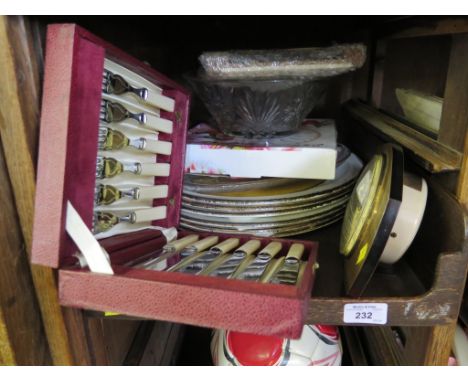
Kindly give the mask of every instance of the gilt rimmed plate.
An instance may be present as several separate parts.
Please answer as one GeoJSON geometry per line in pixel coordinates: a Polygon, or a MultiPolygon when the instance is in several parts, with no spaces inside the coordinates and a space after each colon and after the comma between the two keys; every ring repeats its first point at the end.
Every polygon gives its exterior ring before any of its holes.
{"type": "Polygon", "coordinates": [[[231,234],[249,234],[254,236],[269,237],[273,236],[276,237],[285,237],[298,235],[323,228],[339,221],[343,218],[344,211],[322,220],[312,221],[305,223],[293,224],[290,226],[275,228],[261,228],[241,231],[237,229],[216,228],[203,226],[191,223],[184,222],[181,220],[180,226],[186,229],[195,231],[231,234]]]}
{"type": "Polygon", "coordinates": [[[350,196],[354,186],[354,182],[344,187],[336,190],[336,192],[324,194],[318,197],[304,198],[298,198],[294,200],[280,201],[276,204],[274,203],[258,205],[253,205],[249,203],[245,203],[239,202],[233,205],[220,205],[214,201],[206,201],[184,197],[182,199],[182,208],[189,210],[209,213],[246,214],[268,212],[273,212],[288,211],[301,208],[313,207],[319,204],[337,199],[347,195],[350,196]]]}
{"type": "Polygon", "coordinates": [[[204,220],[184,217],[181,217],[181,222],[201,226],[206,228],[221,229],[233,229],[241,231],[264,229],[283,228],[301,224],[308,224],[313,222],[326,220],[339,215],[341,216],[344,214],[345,210],[344,206],[339,206],[328,211],[316,215],[312,217],[296,218],[289,220],[266,222],[237,223],[227,222],[212,222],[204,220]]]}
{"type": "Polygon", "coordinates": [[[333,209],[340,206],[344,206],[349,201],[349,195],[346,195],[330,202],[325,202],[312,207],[300,208],[287,211],[273,212],[267,212],[251,214],[231,214],[221,213],[203,212],[191,210],[184,208],[181,209],[181,216],[183,217],[212,222],[237,223],[249,223],[274,222],[297,219],[315,216],[333,209]]]}
{"type": "Polygon", "coordinates": [[[244,196],[214,195],[204,194],[197,192],[191,191],[184,186],[183,197],[186,200],[198,201],[202,203],[207,203],[212,202],[219,205],[230,206],[239,205],[239,202],[244,205],[250,204],[253,206],[268,204],[285,204],[289,202],[291,204],[298,203],[298,198],[308,198],[320,195],[327,195],[334,190],[353,183],[356,179],[362,169],[363,165],[360,159],[355,154],[351,154],[337,169],[335,179],[324,181],[322,183],[310,186],[298,191],[295,189],[290,190],[289,192],[282,190],[276,193],[270,190],[269,195],[257,196],[251,196],[247,194],[244,196]]]}

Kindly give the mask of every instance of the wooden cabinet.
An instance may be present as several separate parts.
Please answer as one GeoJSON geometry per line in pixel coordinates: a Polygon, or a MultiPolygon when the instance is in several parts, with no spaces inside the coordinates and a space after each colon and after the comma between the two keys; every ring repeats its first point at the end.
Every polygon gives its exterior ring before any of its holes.
{"type": "MultiPolygon", "coordinates": [[[[424,292],[419,298],[435,297],[432,303],[425,304],[424,310],[428,314],[423,321],[437,311],[449,300],[439,293],[448,290],[446,282],[455,281],[450,290],[455,302],[453,316],[443,314],[447,320],[425,328],[423,323],[414,328],[410,318],[406,323],[398,323],[398,328],[369,328],[362,331],[370,348],[377,350],[373,362],[389,364],[445,364],[450,352],[454,327],[456,323],[466,280],[467,260],[466,223],[467,192],[468,188],[466,167],[468,150],[466,104],[466,65],[467,59],[465,46],[468,41],[467,18],[429,18],[419,17],[399,21],[375,28],[367,94],[362,95],[371,112],[361,113],[356,110],[363,105],[347,105],[350,115],[365,128],[360,137],[372,133],[381,139],[399,143],[404,147],[412,169],[423,174],[432,183],[432,197],[443,195],[456,202],[455,206],[457,213],[440,199],[428,203],[428,226],[422,227],[418,238],[405,258],[424,285],[424,292]],[[443,107],[438,135],[431,137],[419,134],[418,127],[401,123],[400,110],[395,95],[395,88],[404,87],[426,92],[443,98],[443,107]],[[448,268],[444,269],[445,259],[454,254],[462,262],[457,266],[458,280],[448,268]],[[438,255],[431,251],[438,247],[443,252],[438,255]],[[450,256],[447,248],[457,249],[450,256]],[[377,123],[374,117],[379,115],[383,117],[377,123]],[[458,241],[453,235],[458,231],[460,235],[458,241]],[[438,212],[432,211],[431,204],[435,206],[438,212]],[[381,123],[382,119],[389,123],[381,123]],[[443,248],[445,242],[448,247],[443,248]]],[[[422,318],[421,313],[415,312],[414,318],[422,318]]],[[[404,318],[406,310],[399,315],[404,318]]],[[[462,310],[461,318],[467,314],[462,310]]],[[[410,303],[411,298],[402,300],[410,303]]]]}
{"type": "MultiPolygon", "coordinates": [[[[340,224],[300,237],[320,242],[318,277],[309,303],[307,323],[342,325],[345,347],[353,364],[447,364],[455,324],[459,316],[468,265],[467,219],[468,195],[468,117],[466,105],[468,100],[468,59],[465,48],[468,43],[468,19],[411,18],[398,21],[348,17],[336,31],[326,27],[330,20],[315,23],[324,30],[315,37],[305,34],[305,27],[297,26],[297,43],[281,38],[275,47],[302,46],[349,40],[367,42],[368,60],[363,68],[355,73],[334,79],[326,102],[318,112],[320,116],[337,118],[341,139],[365,160],[379,142],[393,141],[403,146],[408,168],[426,177],[430,190],[426,215],[417,238],[402,261],[390,272],[383,270],[375,275],[367,292],[359,301],[388,303],[388,320],[385,326],[345,326],[343,320],[343,305],[357,301],[343,294],[343,261],[338,252],[340,224]],[[426,135],[400,117],[394,92],[397,87],[415,88],[444,98],[439,136],[426,135]]],[[[106,317],[100,313],[66,308],[59,306],[54,272],[47,268],[28,265],[27,256],[31,246],[32,218],[35,187],[35,176],[44,32],[46,23],[69,21],[77,23],[178,80],[182,80],[182,73],[195,67],[197,55],[206,49],[274,48],[273,34],[251,40],[246,47],[233,29],[233,21],[220,18],[205,19],[205,25],[195,32],[169,37],[164,41],[148,31],[148,27],[129,33],[139,21],[133,17],[123,27],[122,18],[62,17],[33,18],[1,17],[0,22],[0,81],[7,86],[0,87],[0,155],[0,176],[4,179],[2,201],[11,207],[0,221],[2,232],[8,232],[8,246],[0,248],[2,271],[10,275],[9,279],[2,278],[2,309],[0,313],[0,342],[0,362],[26,364],[106,364],[173,363],[185,329],[181,325],[112,316],[106,317]],[[40,354],[28,355],[16,334],[17,330],[28,330],[42,350],[40,354]],[[12,317],[18,313],[43,317],[41,325],[25,320],[13,322],[12,317]],[[227,33],[224,45],[202,37],[207,33],[227,33]],[[22,304],[11,308],[7,300],[21,297],[22,304]],[[11,285],[20,282],[22,291],[12,289],[11,285]],[[113,333],[122,333],[117,341],[113,333]]],[[[191,116],[193,124],[202,119],[205,112],[195,99],[191,116]]],[[[266,19],[261,26],[267,32],[273,25],[266,19]]],[[[161,24],[170,23],[167,19],[160,19],[161,24]]]]}

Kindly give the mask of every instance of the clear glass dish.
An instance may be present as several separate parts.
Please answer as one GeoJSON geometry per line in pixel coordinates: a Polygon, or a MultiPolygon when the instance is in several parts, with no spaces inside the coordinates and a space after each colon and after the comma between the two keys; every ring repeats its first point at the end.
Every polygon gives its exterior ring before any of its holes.
{"type": "Polygon", "coordinates": [[[300,128],[302,122],[305,118],[322,99],[326,91],[327,81],[322,79],[299,78],[275,79],[246,79],[238,80],[214,79],[203,75],[195,76],[186,75],[186,79],[203,102],[214,119],[219,129],[227,134],[250,136],[268,136],[295,131],[300,128]]]}

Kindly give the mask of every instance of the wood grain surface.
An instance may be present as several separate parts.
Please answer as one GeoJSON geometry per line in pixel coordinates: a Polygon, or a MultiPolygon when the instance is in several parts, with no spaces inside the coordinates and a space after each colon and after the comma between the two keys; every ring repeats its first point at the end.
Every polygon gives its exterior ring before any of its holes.
{"type": "MultiPolygon", "coordinates": [[[[40,90],[38,83],[40,63],[42,58],[38,56],[33,43],[34,39],[26,20],[21,17],[11,17],[1,16],[0,21],[0,83],[0,108],[2,112],[0,122],[0,136],[9,177],[12,187],[17,216],[24,241],[23,255],[27,261],[26,254],[30,255],[35,191],[35,155],[37,143],[39,99],[40,90]]],[[[56,365],[75,365],[76,351],[74,357],[69,337],[74,335],[67,330],[61,306],[59,304],[55,275],[52,269],[31,265],[31,273],[53,362],[56,365]]],[[[79,321],[81,313],[75,310],[68,315],[77,315],[76,321],[79,321]]],[[[74,339],[82,339],[81,332],[78,332],[74,339]]]]}
{"type": "Polygon", "coordinates": [[[468,19],[465,17],[445,17],[437,16],[435,17],[407,17],[395,22],[383,26],[379,32],[379,38],[386,39],[399,39],[420,37],[435,36],[458,34],[468,33],[468,19]]]}
{"type": "MultiPolygon", "coordinates": [[[[17,66],[13,52],[29,44],[23,45],[16,40],[11,40],[10,29],[15,26],[10,24],[11,17],[0,17],[0,65],[1,69],[0,74],[0,111],[2,109],[0,134],[10,181],[12,185],[15,206],[17,210],[26,252],[30,249],[32,230],[32,216],[34,209],[35,175],[34,163],[31,151],[31,141],[29,140],[21,102],[19,89],[22,75],[21,65],[17,66]]],[[[36,289],[42,314],[44,318],[45,328],[50,345],[53,359],[55,364],[71,364],[66,334],[57,295],[54,276],[51,270],[39,267],[31,267],[32,278],[36,289]]],[[[24,88],[33,83],[22,83],[24,88]]],[[[39,101],[36,99],[36,108],[39,101]]]]}
{"type": "Polygon", "coordinates": [[[430,334],[428,344],[425,348],[425,357],[423,363],[425,365],[444,366],[448,366],[448,360],[452,350],[453,341],[456,323],[454,320],[451,324],[442,326],[436,326],[430,329],[430,334]]]}
{"type": "Polygon", "coordinates": [[[19,225],[11,186],[6,167],[2,148],[0,144],[0,204],[2,211],[0,215],[0,315],[1,320],[0,339],[0,364],[37,365],[51,364],[51,360],[46,336],[43,328],[40,311],[34,290],[30,269],[21,230],[19,225]]]}
{"type": "Polygon", "coordinates": [[[133,340],[139,325],[140,325],[141,321],[137,320],[113,319],[109,318],[93,318],[98,323],[100,323],[103,329],[105,342],[107,351],[107,360],[109,365],[118,366],[123,364],[129,350],[129,347],[133,340]]]}
{"type": "Polygon", "coordinates": [[[382,99],[379,108],[396,115],[404,117],[404,113],[396,96],[395,90],[399,88],[416,90],[423,93],[441,97],[443,97],[447,74],[447,64],[449,60],[451,41],[451,36],[436,36],[428,38],[408,39],[391,40],[381,41],[380,44],[386,43],[384,71],[384,78],[382,86],[382,99]]]}
{"type": "Polygon", "coordinates": [[[373,133],[383,137],[388,141],[394,142],[399,144],[408,151],[412,158],[429,171],[434,173],[448,171],[454,171],[459,169],[461,165],[462,157],[461,153],[419,132],[399,121],[361,102],[351,101],[345,105],[345,109],[351,116],[370,129],[373,133]]]}
{"type": "Polygon", "coordinates": [[[349,298],[312,298],[309,303],[307,324],[318,324],[323,323],[337,325],[348,325],[343,322],[343,313],[344,305],[348,303],[388,303],[388,320],[386,325],[403,326],[422,326],[445,325],[452,323],[457,319],[462,289],[466,278],[467,256],[460,253],[440,255],[432,290],[423,295],[412,297],[363,297],[359,299],[349,298]]]}
{"type": "Polygon", "coordinates": [[[140,362],[140,365],[145,366],[153,365],[164,366],[169,366],[174,365],[175,361],[177,358],[179,349],[184,332],[185,326],[170,322],[156,321],[151,335],[145,348],[143,356],[140,362]]]}
{"type": "Polygon", "coordinates": [[[0,307],[0,366],[12,366],[17,364],[15,355],[15,351],[11,342],[7,326],[5,320],[5,316],[3,312],[3,308],[0,307]]]}
{"type": "Polygon", "coordinates": [[[457,188],[456,194],[460,202],[464,205],[466,210],[468,211],[468,134],[466,134],[464,141],[464,154],[460,171],[457,188]]]}
{"type": "Polygon", "coordinates": [[[468,34],[461,34],[452,37],[452,43],[445,89],[439,136],[439,141],[446,144],[459,151],[463,151],[468,124],[468,72],[467,68],[468,60],[468,34]]]}

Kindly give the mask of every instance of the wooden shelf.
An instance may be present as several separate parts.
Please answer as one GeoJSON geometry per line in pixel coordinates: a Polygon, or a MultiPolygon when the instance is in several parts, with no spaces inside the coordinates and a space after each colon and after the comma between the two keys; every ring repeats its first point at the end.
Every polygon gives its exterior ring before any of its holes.
{"type": "Polygon", "coordinates": [[[342,297],[337,298],[315,297],[310,299],[307,324],[319,324],[348,325],[343,322],[343,310],[346,303],[388,303],[388,320],[385,326],[428,326],[449,324],[457,319],[460,300],[460,294],[455,291],[464,285],[466,267],[468,263],[466,254],[458,253],[448,253],[440,256],[436,272],[436,278],[430,291],[422,295],[413,297],[362,297],[358,299],[342,297]],[[447,278],[447,275],[455,276],[447,278]]]}
{"type": "Polygon", "coordinates": [[[384,39],[391,39],[414,38],[431,36],[450,35],[468,33],[468,20],[464,17],[453,16],[449,17],[434,16],[432,17],[403,17],[383,25],[378,32],[378,37],[384,39]]]}
{"type": "MultiPolygon", "coordinates": [[[[341,227],[341,223],[337,223],[324,229],[295,237],[294,239],[319,241],[318,270],[312,296],[309,303],[307,324],[349,325],[343,322],[343,312],[345,304],[360,303],[386,303],[388,307],[388,320],[385,326],[429,326],[450,324],[457,319],[468,264],[467,217],[463,208],[450,194],[436,183],[429,181],[429,197],[425,215],[419,232],[407,253],[400,262],[390,268],[380,268],[374,275],[363,297],[354,299],[343,294],[344,258],[339,254],[338,247],[341,227]],[[434,226],[439,225],[438,236],[434,234],[434,226]],[[421,262],[421,253],[427,261],[421,262]]],[[[118,316],[109,316],[115,319],[135,319],[134,317],[118,316]]],[[[100,312],[88,312],[88,314],[102,316],[100,312]]]]}
{"type": "MultiPolygon", "coordinates": [[[[344,304],[360,302],[388,304],[388,319],[387,326],[428,326],[449,324],[457,319],[468,266],[468,228],[466,211],[452,195],[434,181],[429,181],[429,195],[425,214],[419,231],[404,257],[390,269],[382,268],[374,275],[363,297],[358,299],[346,297],[340,293],[343,277],[344,260],[337,255],[339,237],[336,232],[321,240],[319,236],[328,232],[318,231],[310,238],[325,244],[319,247],[318,261],[320,265],[313,294],[309,304],[308,323],[323,323],[341,325],[346,325],[343,321],[344,304]],[[335,246],[332,245],[335,237],[335,246]]],[[[340,227],[329,227],[336,230],[340,227]]]]}
{"type": "MultiPolygon", "coordinates": [[[[386,303],[388,307],[388,320],[385,326],[428,326],[449,324],[458,318],[461,294],[456,291],[461,289],[465,282],[466,270],[468,263],[468,256],[462,252],[441,254],[437,263],[436,276],[432,288],[423,294],[412,297],[403,297],[399,296],[389,297],[378,297],[366,296],[359,298],[314,296],[310,299],[307,322],[309,324],[324,324],[345,326],[349,324],[343,323],[343,311],[345,304],[360,303],[386,303]]],[[[118,315],[105,316],[103,312],[87,311],[88,315],[94,317],[103,317],[109,319],[143,319],[141,318],[118,315]]],[[[377,275],[376,280],[383,280],[382,276],[377,275]]]]}

